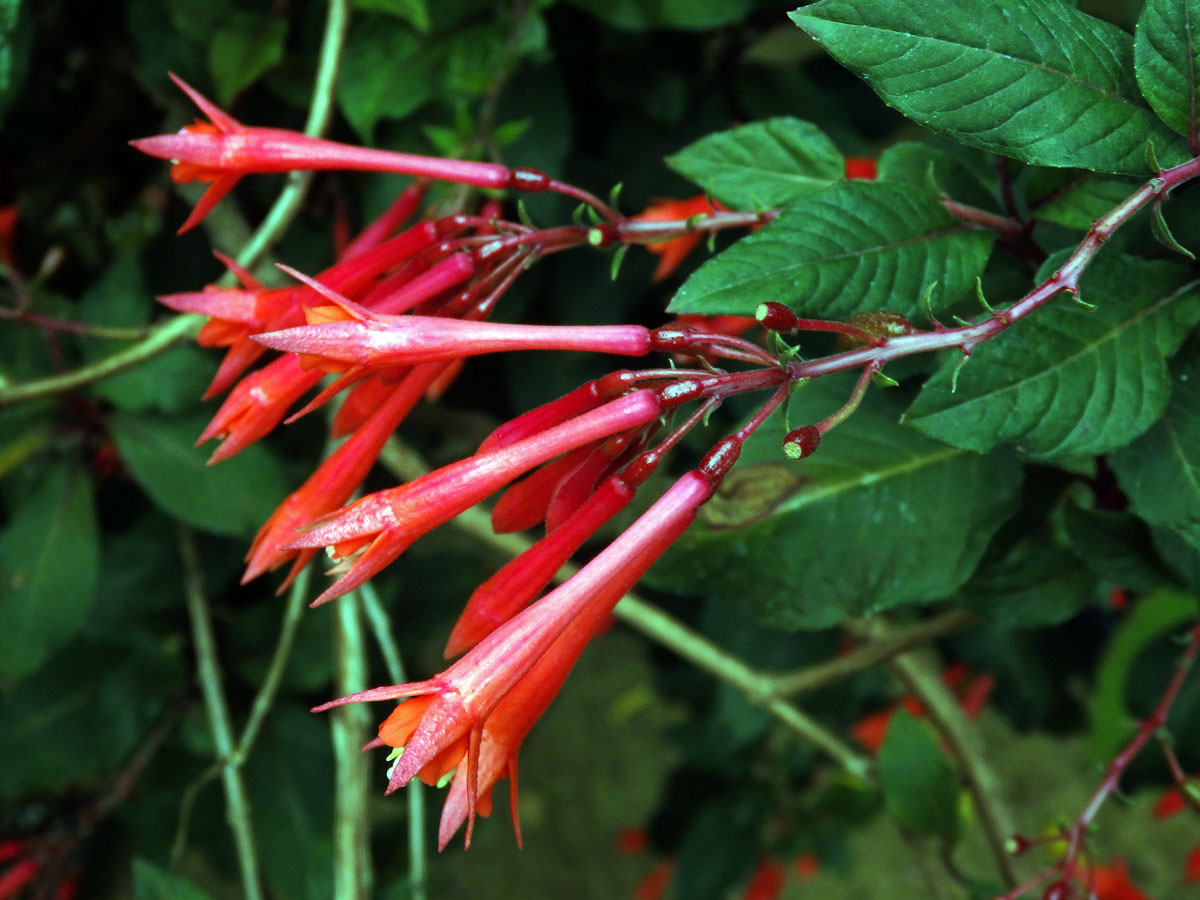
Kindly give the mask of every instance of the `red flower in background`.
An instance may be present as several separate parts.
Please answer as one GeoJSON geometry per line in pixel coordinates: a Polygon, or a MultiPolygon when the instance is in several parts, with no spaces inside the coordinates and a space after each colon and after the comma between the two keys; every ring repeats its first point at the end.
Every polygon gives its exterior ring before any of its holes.
{"type": "MultiPolygon", "coordinates": [[[[945,669],[942,676],[944,683],[954,691],[964,712],[972,719],[980,714],[995,684],[995,677],[985,672],[969,678],[965,663],[955,663],[945,669]]],[[[924,705],[915,697],[905,696],[887,708],[860,718],[851,728],[851,735],[868,750],[877,753],[882,745],[891,719],[897,709],[903,708],[919,719],[925,715],[924,705]]]]}
{"type": "Polygon", "coordinates": [[[848,157],[845,162],[846,178],[850,180],[874,180],[877,176],[877,168],[876,159],[869,157],[848,157]]]}
{"type": "MultiPolygon", "coordinates": [[[[631,222],[665,222],[689,219],[698,215],[707,215],[725,208],[710,201],[706,195],[699,195],[682,200],[656,199],[640,215],[630,217],[631,222]]],[[[704,235],[698,231],[657,243],[645,245],[646,249],[660,257],[653,276],[655,281],[663,280],[673,273],[700,242],[704,235]]]]}
{"type": "Polygon", "coordinates": [[[1090,883],[1097,900],[1150,900],[1150,898],[1129,880],[1127,862],[1123,859],[1116,859],[1112,865],[1095,867],[1090,874],[1090,883]]]}

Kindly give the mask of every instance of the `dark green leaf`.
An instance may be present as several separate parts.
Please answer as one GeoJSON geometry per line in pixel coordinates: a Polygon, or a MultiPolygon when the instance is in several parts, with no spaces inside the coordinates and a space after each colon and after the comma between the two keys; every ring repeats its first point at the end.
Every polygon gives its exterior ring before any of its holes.
{"type": "Polygon", "coordinates": [[[1114,585],[1137,590],[1144,590],[1167,583],[1170,577],[1155,554],[1150,531],[1142,520],[1128,513],[1088,509],[1070,502],[1063,510],[1063,523],[1068,541],[1080,560],[1101,578],[1114,585]]]}
{"type": "Polygon", "coordinates": [[[1139,87],[1152,108],[1171,128],[1183,135],[1195,135],[1200,73],[1200,6],[1193,0],[1147,0],[1137,24],[1134,46],[1135,69],[1139,87]]]}
{"type": "Polygon", "coordinates": [[[402,118],[417,109],[432,96],[432,78],[427,66],[421,61],[417,52],[423,44],[411,32],[386,19],[363,17],[356,24],[349,39],[337,87],[338,105],[355,131],[367,142],[371,139],[376,123],[382,118],[402,118]]]}
{"type": "Polygon", "coordinates": [[[1059,296],[1030,318],[978,347],[952,384],[960,356],[951,357],[927,383],[904,421],[929,436],[961,448],[982,452],[1009,442],[1034,459],[1101,454],[1125,445],[1147,429],[1162,415],[1171,390],[1166,361],[1200,319],[1200,293],[1195,282],[1185,282],[1186,271],[1173,264],[1106,255],[1099,257],[1082,278],[1082,296],[1099,309],[1086,310],[1059,296]]]}
{"type": "Polygon", "coordinates": [[[121,414],[110,418],[109,427],[123,461],[136,481],[162,509],[181,520],[200,529],[226,535],[243,536],[253,534],[289,490],[278,468],[262,445],[253,445],[229,460],[211,467],[206,465],[208,451],[193,446],[204,422],[193,417],[166,419],[121,414]]]}
{"type": "Polygon", "coordinates": [[[1075,170],[1036,169],[1031,172],[1026,194],[1030,205],[1030,217],[1056,223],[1069,228],[1087,231],[1095,220],[1102,217],[1131,195],[1139,185],[1134,181],[1100,176],[1093,173],[1075,170]]]}
{"type": "Polygon", "coordinates": [[[1172,232],[1163,215],[1161,205],[1155,202],[1151,211],[1151,227],[1154,237],[1165,247],[1191,260],[1195,260],[1195,255],[1188,249],[1180,244],[1172,232]]]}
{"type": "Polygon", "coordinates": [[[208,57],[209,70],[215,86],[217,103],[227,104],[241,91],[283,60],[285,42],[288,29],[288,19],[280,15],[269,17],[239,10],[233,14],[211,38],[208,57]]]}
{"type": "Polygon", "coordinates": [[[844,179],[844,158],[830,139],[812,123],[789,117],[779,117],[706,136],[666,159],[668,166],[696,183],[709,195],[733,208],[741,210],[761,210],[785,206],[798,199],[844,179]]]}
{"type": "Polygon", "coordinates": [[[145,860],[135,859],[133,865],[133,883],[135,900],[209,900],[211,895],[186,878],[171,873],[145,860]]]}
{"type": "MultiPolygon", "coordinates": [[[[1022,474],[1015,458],[1005,453],[984,457],[939,446],[898,425],[892,398],[869,394],[861,409],[826,437],[816,455],[797,463],[786,460],[780,449],[783,433],[779,415],[755,433],[719,494],[701,509],[700,519],[650,574],[664,588],[704,595],[735,604],[767,624],[784,628],[819,628],[835,624],[845,616],[950,596],[971,575],[994,531],[1014,509],[1022,474]]],[[[850,389],[846,380],[829,378],[802,390],[791,399],[792,424],[818,420],[836,409],[850,389]]]]}
{"type": "Polygon", "coordinates": [[[1116,173],[1141,174],[1147,171],[1143,153],[1147,140],[1153,140],[1163,164],[1174,165],[1186,160],[1185,146],[1143,105],[1132,73],[1133,39],[1115,26],[1087,15],[1058,0],[947,0],[937,3],[866,0],[823,0],[789,14],[842,64],[861,76],[890,105],[921,124],[966,144],[1044,166],[1069,166],[1116,173]]]}
{"type": "Polygon", "coordinates": [[[1036,537],[1018,543],[1002,558],[984,567],[964,586],[961,599],[963,605],[976,611],[990,622],[1002,628],[1025,628],[1055,625],[1070,619],[1095,597],[1095,581],[1080,561],[1068,550],[1036,537]]]}
{"type": "Polygon", "coordinates": [[[431,23],[426,0],[354,0],[353,5],[361,9],[386,13],[397,17],[407,22],[420,32],[424,33],[430,30],[431,23]]]}
{"type": "Polygon", "coordinates": [[[27,71],[33,40],[32,10],[27,9],[23,15],[21,0],[0,0],[0,122],[13,99],[17,96],[27,71]]]}
{"type": "Polygon", "coordinates": [[[729,792],[710,799],[688,825],[679,850],[679,865],[673,881],[674,896],[679,900],[717,900],[727,895],[730,888],[749,872],[758,856],[760,822],[764,811],[760,799],[751,791],[743,789],[729,792]]]}
{"type": "Polygon", "coordinates": [[[1133,511],[1153,525],[1173,529],[1190,542],[1200,546],[1200,343],[1192,341],[1188,344],[1172,367],[1172,395],[1165,414],[1144,436],[1130,446],[1112,455],[1109,461],[1130,501],[1133,511]]]}
{"type": "Polygon", "coordinates": [[[927,143],[901,142],[888,147],[879,157],[877,180],[887,182],[902,182],[922,188],[938,196],[943,193],[959,202],[986,209],[992,209],[996,202],[981,176],[982,168],[968,165],[967,154],[984,159],[984,154],[958,147],[954,156],[946,150],[927,143]]]}
{"type": "Polygon", "coordinates": [[[899,709],[892,717],[878,758],[877,772],[886,807],[893,817],[905,828],[919,835],[936,835],[953,842],[959,832],[958,803],[958,786],[954,771],[931,728],[920,722],[905,709],[899,709]]]}
{"type": "Polygon", "coordinates": [[[1131,735],[1137,718],[1126,704],[1126,683],[1137,657],[1147,645],[1167,632],[1184,627],[1196,618],[1197,599],[1173,591],[1161,590],[1140,599],[1107,648],[1097,670],[1095,694],[1091,709],[1091,754],[1094,761],[1107,763],[1131,735]]]}
{"type": "Polygon", "coordinates": [[[97,572],[100,555],[91,486],[85,474],[64,464],[51,469],[35,490],[15,510],[0,538],[0,676],[15,680],[37,669],[53,652],[66,644],[85,624],[96,595],[97,572]]]}
{"type": "Polygon", "coordinates": [[[972,286],[987,261],[993,236],[964,226],[923,190],[907,184],[887,184],[856,181],[837,184],[806,198],[802,205],[788,209],[761,231],[748,236],[705,264],[683,284],[668,308],[677,313],[752,315],[761,301],[783,302],[801,314],[835,319],[868,310],[886,309],[910,316],[921,313],[923,292],[936,282],[934,306],[943,308],[972,286]]]}

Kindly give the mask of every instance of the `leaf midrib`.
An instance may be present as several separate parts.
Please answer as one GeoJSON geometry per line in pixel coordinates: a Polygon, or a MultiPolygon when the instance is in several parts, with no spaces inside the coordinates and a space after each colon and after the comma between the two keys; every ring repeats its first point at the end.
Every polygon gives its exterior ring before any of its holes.
{"type": "Polygon", "coordinates": [[[774,515],[793,512],[851,491],[874,486],[956,457],[968,455],[968,451],[948,446],[931,448],[929,452],[915,456],[887,467],[872,470],[831,484],[821,485],[811,490],[802,489],[774,511],[774,515]]]}

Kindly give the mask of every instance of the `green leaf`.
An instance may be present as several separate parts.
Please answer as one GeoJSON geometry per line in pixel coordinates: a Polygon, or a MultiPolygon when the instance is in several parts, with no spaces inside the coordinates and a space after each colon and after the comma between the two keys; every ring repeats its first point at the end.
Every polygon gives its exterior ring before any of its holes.
{"type": "Polygon", "coordinates": [[[830,139],[812,123],[790,117],[778,117],[706,136],[666,159],[668,167],[698,184],[706,193],[734,209],[759,210],[785,206],[798,199],[844,179],[845,159],[830,139]]]}
{"type": "Polygon", "coordinates": [[[216,91],[216,99],[219,104],[227,104],[241,91],[283,60],[288,27],[288,17],[278,15],[270,17],[239,10],[211,37],[208,50],[208,65],[216,91]]]}
{"type": "Polygon", "coordinates": [[[0,0],[0,123],[8,107],[18,94],[27,73],[33,41],[32,11],[27,8],[22,16],[22,0],[0,0]]]}
{"type": "Polygon", "coordinates": [[[1198,95],[1200,91],[1200,5],[1194,0],[1147,0],[1137,24],[1134,45],[1134,58],[1137,81],[1143,95],[1160,118],[1173,129],[1183,135],[1195,136],[1198,95]]]}
{"type": "Polygon", "coordinates": [[[14,680],[37,670],[54,651],[64,646],[86,625],[90,609],[95,599],[100,552],[90,480],[80,471],[65,464],[54,467],[41,481],[37,488],[13,510],[12,518],[0,537],[0,677],[14,680]]]}
{"type": "Polygon", "coordinates": [[[1003,557],[983,566],[964,587],[961,598],[962,605],[974,610],[994,625],[1003,628],[1026,628],[1056,625],[1073,617],[1095,597],[1095,582],[1083,564],[1068,550],[1037,537],[1016,543],[1003,557]]]}
{"type": "Polygon", "coordinates": [[[403,118],[422,105],[433,95],[432,78],[428,67],[418,55],[423,43],[409,31],[386,19],[370,16],[361,18],[351,32],[337,86],[337,99],[339,107],[351,125],[364,141],[370,141],[377,121],[387,118],[403,118]]]}
{"type": "Polygon", "coordinates": [[[753,791],[742,789],[727,791],[709,799],[688,824],[679,848],[679,864],[673,880],[673,896],[681,900],[718,900],[728,895],[729,889],[749,872],[759,854],[760,830],[764,811],[762,799],[753,791]]]}
{"type": "Polygon", "coordinates": [[[1036,169],[1032,171],[1026,189],[1031,218],[1057,223],[1065,227],[1083,231],[1088,230],[1094,221],[1105,215],[1131,195],[1139,186],[1136,181],[1105,177],[1079,170],[1036,169]]]}
{"type": "Polygon", "coordinates": [[[204,423],[195,417],[165,419],[121,414],[110,417],[108,424],[121,458],[136,481],[162,509],[179,519],[202,530],[234,536],[252,535],[289,491],[278,467],[261,445],[253,445],[229,460],[210,467],[205,464],[209,452],[193,445],[204,423]]]}
{"type": "MultiPolygon", "coordinates": [[[[983,457],[934,444],[896,423],[897,405],[891,394],[871,393],[853,416],[826,436],[816,454],[800,462],[787,461],[780,450],[783,434],[781,416],[776,416],[753,436],[722,490],[700,510],[699,519],[651,573],[652,580],[666,589],[709,596],[739,606],[766,624],[789,629],[827,627],[847,616],[947,597],[959,588],[975,569],[992,534],[1015,508],[1022,470],[1014,457],[1005,453],[983,457]]],[[[816,421],[835,410],[848,394],[853,381],[830,376],[791,397],[792,424],[816,421]]]]}
{"type": "Polygon", "coordinates": [[[923,190],[907,184],[887,184],[856,181],[837,184],[806,198],[802,205],[788,209],[761,231],[751,234],[699,268],[677,292],[668,309],[675,313],[752,315],[760,302],[771,300],[782,302],[801,314],[827,318],[842,318],[862,311],[886,309],[912,317],[923,312],[922,293],[936,281],[935,307],[943,308],[972,286],[988,259],[993,235],[964,226],[923,190]]]}
{"type": "Polygon", "coordinates": [[[956,201],[985,209],[992,209],[997,202],[981,176],[983,169],[979,164],[973,167],[963,157],[969,154],[974,157],[987,158],[978,152],[959,147],[954,154],[932,144],[917,142],[901,142],[888,147],[879,157],[877,180],[894,183],[907,183],[921,188],[937,196],[943,192],[956,201]]]}
{"type": "Polygon", "coordinates": [[[134,900],[211,900],[211,895],[186,878],[171,873],[145,860],[135,859],[133,863],[133,874],[134,900]]]}
{"type": "Polygon", "coordinates": [[[1176,265],[1104,254],[1095,261],[1081,280],[1082,296],[1099,308],[1087,311],[1059,296],[1031,317],[978,347],[958,374],[956,391],[951,382],[961,358],[956,352],[928,382],[904,420],[927,436],[980,453],[1009,442],[1035,460],[1099,454],[1124,446],[1146,430],[1163,414],[1171,390],[1166,361],[1200,319],[1200,293],[1195,282],[1184,282],[1187,272],[1176,265]]]}
{"type": "Polygon", "coordinates": [[[426,33],[430,30],[431,24],[426,0],[353,0],[353,5],[360,9],[385,13],[399,18],[411,25],[421,33],[426,33]]]}
{"type": "Polygon", "coordinates": [[[1182,351],[1172,367],[1172,395],[1164,416],[1140,439],[1110,457],[1110,463],[1136,514],[1153,525],[1174,530],[1193,545],[1200,546],[1200,342],[1192,341],[1182,351]]]}
{"type": "Polygon", "coordinates": [[[1088,509],[1070,502],[1063,510],[1063,524],[1069,544],[1083,563],[1101,578],[1114,585],[1137,590],[1144,590],[1164,585],[1170,581],[1169,575],[1156,556],[1150,531],[1143,521],[1128,513],[1088,509]]]}
{"type": "Polygon", "coordinates": [[[1109,644],[1097,669],[1096,688],[1091,709],[1091,757],[1098,762],[1108,762],[1131,736],[1135,728],[1136,718],[1126,703],[1126,683],[1136,660],[1146,646],[1169,631],[1186,626],[1196,618],[1197,599],[1173,591],[1162,590],[1141,598],[1109,644]]]}
{"type": "Polygon", "coordinates": [[[1164,164],[1175,165],[1187,159],[1185,147],[1142,103],[1133,75],[1133,39],[1115,26],[1082,13],[1060,0],[944,0],[938,3],[912,3],[899,0],[824,0],[791,12],[790,17],[843,64],[862,77],[890,105],[921,124],[965,144],[1043,166],[1068,166],[1115,173],[1145,174],[1145,143],[1152,138],[1164,164]]]}
{"type": "Polygon", "coordinates": [[[901,707],[892,717],[877,761],[877,774],[887,809],[902,826],[918,835],[936,835],[951,843],[957,836],[960,824],[958,814],[958,786],[954,771],[931,728],[901,707]]]}

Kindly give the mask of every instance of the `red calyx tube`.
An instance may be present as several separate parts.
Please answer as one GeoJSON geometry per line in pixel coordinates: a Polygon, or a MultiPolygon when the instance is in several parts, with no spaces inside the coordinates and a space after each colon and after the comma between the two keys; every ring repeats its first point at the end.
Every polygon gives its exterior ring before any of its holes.
{"type": "Polygon", "coordinates": [[[796,314],[789,308],[783,304],[771,300],[760,304],[757,308],[755,314],[756,320],[770,331],[781,333],[795,331],[799,325],[799,320],[796,314]]]}

